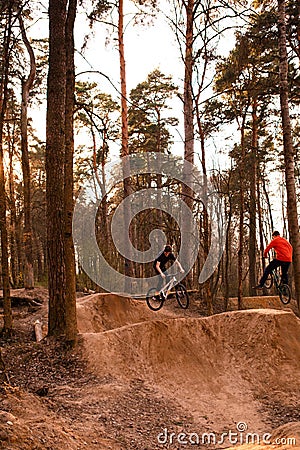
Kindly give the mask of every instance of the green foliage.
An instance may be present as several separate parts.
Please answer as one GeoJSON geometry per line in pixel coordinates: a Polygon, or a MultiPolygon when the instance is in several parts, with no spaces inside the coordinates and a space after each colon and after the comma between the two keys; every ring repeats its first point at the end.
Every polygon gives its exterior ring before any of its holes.
{"type": "Polygon", "coordinates": [[[171,134],[168,127],[178,125],[178,120],[174,117],[166,117],[165,113],[169,108],[168,101],[172,99],[177,92],[177,88],[172,82],[171,77],[166,76],[157,69],[148,75],[147,80],[139,84],[136,88],[131,91],[130,96],[129,119],[129,144],[131,153],[139,151],[164,152],[168,150],[172,142],[171,134]]]}
{"type": "Polygon", "coordinates": [[[75,122],[78,127],[88,129],[88,130],[92,137],[92,146],[96,148],[96,153],[97,163],[104,163],[107,158],[111,141],[114,142],[119,138],[119,106],[117,102],[113,100],[111,95],[100,92],[96,83],[78,82],[76,85],[76,107],[75,122]]]}

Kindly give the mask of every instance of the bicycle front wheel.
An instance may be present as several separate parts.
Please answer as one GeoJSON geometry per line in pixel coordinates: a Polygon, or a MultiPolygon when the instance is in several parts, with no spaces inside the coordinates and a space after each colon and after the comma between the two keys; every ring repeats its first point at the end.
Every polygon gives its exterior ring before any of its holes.
{"type": "Polygon", "coordinates": [[[177,301],[180,307],[184,309],[187,309],[189,305],[189,297],[186,288],[181,284],[179,284],[175,286],[176,295],[177,301]]]}
{"type": "Polygon", "coordinates": [[[287,304],[290,302],[291,298],[291,291],[289,285],[285,284],[281,284],[283,285],[279,286],[279,294],[281,302],[286,305],[287,304]]]}
{"type": "Polygon", "coordinates": [[[153,288],[151,288],[148,292],[146,298],[146,302],[149,308],[154,311],[157,311],[162,308],[164,301],[164,299],[158,294],[157,293],[157,289],[153,288]]]}

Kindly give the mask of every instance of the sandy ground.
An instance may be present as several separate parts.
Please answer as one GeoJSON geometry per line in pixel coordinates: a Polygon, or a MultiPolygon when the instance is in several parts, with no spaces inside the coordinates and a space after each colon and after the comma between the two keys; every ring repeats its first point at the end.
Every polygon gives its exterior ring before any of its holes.
{"type": "Polygon", "coordinates": [[[244,310],[236,311],[236,299],[230,300],[230,311],[207,317],[199,299],[193,298],[189,310],[183,312],[172,300],[158,312],[151,312],[144,302],[111,294],[96,294],[78,298],[78,322],[80,341],[77,351],[69,351],[44,339],[41,343],[34,343],[33,325],[36,319],[42,320],[46,334],[47,312],[47,292],[41,288],[31,292],[19,291],[14,294],[21,298],[30,297],[41,302],[41,306],[23,303],[14,305],[15,336],[9,341],[1,339],[2,369],[9,384],[3,380],[0,389],[0,449],[11,450],[95,450],[131,450],[218,448],[235,448],[249,450],[276,448],[295,449],[300,447],[300,321],[294,313],[295,305],[283,309],[277,297],[258,297],[244,300],[244,310]]]}

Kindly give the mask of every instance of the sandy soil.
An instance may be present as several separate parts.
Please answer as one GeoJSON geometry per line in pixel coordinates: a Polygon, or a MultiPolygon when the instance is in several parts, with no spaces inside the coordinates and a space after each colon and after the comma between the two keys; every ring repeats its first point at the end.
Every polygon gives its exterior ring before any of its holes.
{"type": "MultiPolygon", "coordinates": [[[[45,336],[47,331],[47,292],[40,288],[30,292],[18,291],[12,293],[22,299],[14,302],[15,334],[11,340],[0,339],[2,362],[0,369],[0,449],[11,450],[95,450],[132,450],[215,448],[229,448],[240,449],[240,444],[251,443],[242,447],[246,450],[277,448],[300,448],[300,321],[294,313],[295,303],[283,309],[277,297],[245,299],[243,311],[236,311],[236,300],[232,299],[229,306],[233,311],[207,316],[204,305],[198,297],[193,298],[189,310],[183,312],[171,299],[160,312],[151,312],[144,302],[111,294],[97,294],[78,298],[78,323],[80,338],[78,349],[70,351],[45,339],[40,343],[34,342],[33,324],[38,319],[43,322],[45,336]],[[258,442],[271,445],[257,446],[258,442]],[[26,301],[28,297],[35,302],[26,301]]],[[[217,309],[222,310],[221,301],[217,309]]]]}

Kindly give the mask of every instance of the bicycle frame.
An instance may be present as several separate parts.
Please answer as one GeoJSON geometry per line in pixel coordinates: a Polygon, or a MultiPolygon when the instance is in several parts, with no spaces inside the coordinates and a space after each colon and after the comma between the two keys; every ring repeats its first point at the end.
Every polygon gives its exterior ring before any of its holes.
{"type": "Polygon", "coordinates": [[[166,299],[168,295],[169,291],[171,291],[171,290],[177,282],[176,276],[174,275],[172,275],[170,280],[168,282],[159,292],[160,296],[162,293],[165,299],[166,299]]]}
{"type": "Polygon", "coordinates": [[[277,291],[279,287],[281,282],[281,278],[277,271],[277,269],[274,269],[272,272],[273,280],[274,278],[275,285],[277,289],[277,291]]]}
{"type": "Polygon", "coordinates": [[[153,287],[148,290],[146,297],[146,301],[149,308],[154,311],[161,309],[164,303],[167,299],[173,287],[175,286],[175,293],[178,304],[182,309],[187,309],[189,305],[189,297],[185,286],[180,283],[177,278],[177,274],[168,274],[166,279],[166,283],[159,291],[153,287]]]}

